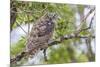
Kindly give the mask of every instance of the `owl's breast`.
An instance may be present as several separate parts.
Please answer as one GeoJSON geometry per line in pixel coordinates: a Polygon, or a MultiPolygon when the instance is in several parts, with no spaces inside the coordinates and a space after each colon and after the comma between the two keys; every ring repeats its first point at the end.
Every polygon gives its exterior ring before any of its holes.
{"type": "Polygon", "coordinates": [[[43,20],[35,25],[32,29],[30,33],[29,37],[27,41],[27,47],[26,48],[28,51],[33,49],[36,48],[37,48],[37,51],[40,47],[40,50],[42,45],[42,49],[44,45],[47,44],[51,37],[53,33],[54,25],[53,21],[48,19],[44,19],[46,20],[43,20]]]}
{"type": "Polygon", "coordinates": [[[41,24],[38,29],[39,33],[38,31],[38,35],[39,37],[43,36],[48,35],[53,31],[54,27],[54,23],[52,21],[46,20],[48,21],[43,21],[46,23],[41,24]]]}

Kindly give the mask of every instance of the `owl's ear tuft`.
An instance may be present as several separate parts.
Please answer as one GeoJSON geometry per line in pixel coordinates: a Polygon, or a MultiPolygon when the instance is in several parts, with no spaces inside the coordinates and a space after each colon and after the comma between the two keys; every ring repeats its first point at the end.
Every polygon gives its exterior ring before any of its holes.
{"type": "Polygon", "coordinates": [[[57,19],[57,14],[55,13],[46,13],[46,17],[49,18],[53,20],[53,19],[57,19]]]}

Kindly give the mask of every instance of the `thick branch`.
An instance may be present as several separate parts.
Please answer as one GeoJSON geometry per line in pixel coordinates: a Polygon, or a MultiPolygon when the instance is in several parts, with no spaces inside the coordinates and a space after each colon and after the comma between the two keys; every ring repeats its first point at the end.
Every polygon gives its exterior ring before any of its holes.
{"type": "Polygon", "coordinates": [[[17,14],[12,12],[13,11],[17,12],[16,5],[15,6],[13,1],[11,1],[10,8],[11,9],[10,12],[10,31],[12,31],[13,26],[16,20],[16,18],[17,14]]]}
{"type": "Polygon", "coordinates": [[[49,42],[49,44],[48,42],[49,46],[56,45],[59,43],[63,42],[62,41],[71,39],[76,38],[89,38],[87,37],[95,38],[95,36],[80,36],[68,35],[69,36],[66,35],[64,36],[63,36],[59,38],[57,39],[59,40],[49,42]]]}

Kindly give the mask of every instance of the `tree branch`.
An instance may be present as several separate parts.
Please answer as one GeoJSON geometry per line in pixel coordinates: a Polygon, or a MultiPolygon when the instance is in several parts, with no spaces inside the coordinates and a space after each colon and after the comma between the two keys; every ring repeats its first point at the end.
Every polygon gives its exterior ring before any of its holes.
{"type": "MultiPolygon", "coordinates": [[[[79,33],[83,31],[87,30],[91,28],[93,19],[94,19],[95,13],[94,13],[93,17],[92,17],[90,22],[89,27],[82,29],[81,28],[81,27],[83,23],[87,18],[95,9],[96,8],[94,8],[90,10],[88,14],[87,14],[85,18],[83,18],[80,25],[79,24],[79,29],[72,34],[70,35],[65,35],[58,38],[57,41],[52,41],[48,43],[49,45],[50,46],[60,43],[64,40],[66,40],[74,38],[86,38],[91,37],[89,36],[79,36],[79,33]],[[59,40],[59,41],[58,42],[58,40],[59,40]]],[[[95,38],[95,36],[91,36],[93,38],[95,38]]]]}
{"type": "Polygon", "coordinates": [[[10,33],[12,31],[14,23],[15,23],[17,14],[12,12],[13,11],[17,12],[15,11],[17,11],[16,6],[16,4],[15,6],[13,1],[11,1],[10,6],[10,33]]]}
{"type": "Polygon", "coordinates": [[[78,32],[81,28],[84,22],[89,16],[92,12],[93,14],[93,11],[96,9],[95,8],[91,9],[87,14],[86,17],[84,17],[81,21],[80,25],[78,26],[77,30],[78,32]]]}
{"type": "Polygon", "coordinates": [[[21,27],[19,23],[16,22],[19,27],[27,34],[27,32],[21,27]]]}
{"type": "Polygon", "coordinates": [[[94,20],[95,12],[93,16],[94,17],[92,17],[90,22],[89,27],[82,29],[78,30],[77,33],[78,34],[83,31],[90,29],[91,29],[93,18],[94,20]]]}
{"type": "Polygon", "coordinates": [[[94,38],[96,37],[94,36],[81,36],[69,35],[64,35],[66,36],[62,36],[58,38],[58,39],[54,41],[53,40],[47,44],[49,44],[49,46],[56,45],[59,43],[62,43],[62,41],[71,39],[76,38],[85,38],[85,39],[89,37],[94,38]]]}

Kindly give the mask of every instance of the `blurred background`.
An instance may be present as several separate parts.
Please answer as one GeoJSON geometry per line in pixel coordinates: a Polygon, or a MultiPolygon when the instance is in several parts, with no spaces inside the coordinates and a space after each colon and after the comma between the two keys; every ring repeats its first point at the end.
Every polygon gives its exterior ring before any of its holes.
{"type": "Polygon", "coordinates": [[[33,58],[28,59],[24,59],[17,63],[20,65],[26,65],[43,64],[54,64],[71,63],[87,62],[91,62],[95,61],[95,51],[96,47],[95,38],[95,27],[96,23],[95,14],[95,9],[94,11],[92,10],[96,7],[93,5],[92,5],[68,4],[52,3],[34,2],[16,1],[14,1],[12,0],[10,4],[11,16],[10,23],[10,29],[11,37],[10,42],[11,40],[10,51],[11,57],[14,57],[20,53],[25,47],[26,37],[27,39],[28,34],[31,30],[32,25],[34,24],[36,20],[37,20],[42,16],[46,13],[44,12],[49,12],[57,13],[60,18],[60,19],[56,21],[55,29],[53,33],[52,39],[55,40],[61,36],[65,36],[65,35],[69,36],[73,34],[73,32],[77,31],[78,27],[80,29],[86,29],[86,30],[84,30],[78,33],[78,35],[85,36],[87,37],[85,38],[79,38],[75,37],[70,39],[64,40],[60,43],[55,44],[51,46],[47,49],[47,55],[48,61],[46,61],[44,60],[43,51],[41,51],[33,58]],[[81,23],[81,27],[80,25],[81,23]],[[86,28],[89,28],[87,29],[86,28]]]}

